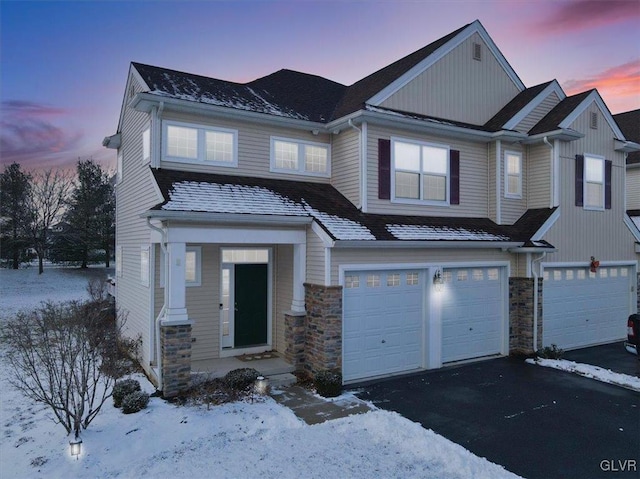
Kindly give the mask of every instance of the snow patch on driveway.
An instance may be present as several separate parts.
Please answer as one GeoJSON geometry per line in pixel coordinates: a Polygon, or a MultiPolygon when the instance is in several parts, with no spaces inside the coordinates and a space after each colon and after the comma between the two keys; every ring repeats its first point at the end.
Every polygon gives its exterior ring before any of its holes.
{"type": "Polygon", "coordinates": [[[541,359],[526,359],[527,363],[561,370],[578,374],[585,377],[598,380],[603,382],[620,386],[636,391],[640,392],[640,378],[619,373],[593,365],[586,364],[565,360],[541,359]]]}

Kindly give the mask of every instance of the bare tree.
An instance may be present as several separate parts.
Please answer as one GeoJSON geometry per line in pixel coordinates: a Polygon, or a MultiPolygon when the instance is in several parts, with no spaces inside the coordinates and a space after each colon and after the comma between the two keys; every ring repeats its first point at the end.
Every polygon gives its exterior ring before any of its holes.
{"type": "Polygon", "coordinates": [[[39,265],[39,274],[44,273],[43,262],[49,243],[50,229],[61,217],[73,185],[71,174],[62,171],[49,169],[35,174],[27,201],[28,216],[24,228],[38,257],[39,265]]]}
{"type": "MultiPolygon", "coordinates": [[[[86,429],[100,411],[105,402],[111,395],[115,377],[113,365],[120,362],[120,327],[108,300],[103,298],[86,302],[44,303],[32,313],[20,313],[4,325],[2,337],[8,349],[6,360],[13,374],[9,381],[27,397],[50,407],[56,419],[68,433],[74,432],[77,438],[82,428],[86,429]]],[[[102,295],[101,290],[93,285],[93,292],[102,295]]]]}

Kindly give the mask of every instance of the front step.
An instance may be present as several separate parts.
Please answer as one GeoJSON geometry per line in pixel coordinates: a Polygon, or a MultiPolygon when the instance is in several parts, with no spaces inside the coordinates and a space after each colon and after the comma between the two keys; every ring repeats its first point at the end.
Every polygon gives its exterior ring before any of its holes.
{"type": "Polygon", "coordinates": [[[267,377],[269,381],[269,386],[273,389],[278,389],[287,387],[296,384],[297,380],[296,376],[290,373],[284,373],[282,374],[277,374],[271,375],[267,377]]]}

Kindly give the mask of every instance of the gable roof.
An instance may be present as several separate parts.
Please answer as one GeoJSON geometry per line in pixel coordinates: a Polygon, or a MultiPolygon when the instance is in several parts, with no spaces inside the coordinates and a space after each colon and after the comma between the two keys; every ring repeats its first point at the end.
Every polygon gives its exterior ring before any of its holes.
{"type": "Polygon", "coordinates": [[[590,90],[571,96],[567,97],[559,103],[532,128],[528,133],[532,135],[554,131],[563,128],[559,125],[565,121],[570,114],[574,112],[578,107],[594,90],[590,90]]]}
{"type": "MultiPolygon", "coordinates": [[[[639,109],[612,115],[626,139],[640,144],[640,109],[639,109]]],[[[640,164],[640,152],[630,152],[627,157],[627,164],[640,164]]]]}
{"type": "Polygon", "coordinates": [[[550,85],[555,81],[550,81],[545,83],[528,88],[521,92],[515,97],[488,121],[485,123],[484,127],[494,131],[502,129],[506,123],[519,113],[550,85]]]}
{"type": "Polygon", "coordinates": [[[282,70],[245,84],[237,83],[133,62],[132,65],[146,84],[151,94],[244,110],[297,119],[319,122],[327,122],[335,104],[344,92],[345,86],[318,76],[287,70],[282,70]]]}
{"type": "Polygon", "coordinates": [[[442,241],[498,242],[506,247],[514,245],[509,227],[498,225],[487,218],[434,217],[418,216],[380,215],[363,213],[330,184],[252,177],[243,177],[160,169],[151,169],[153,176],[165,200],[151,209],[147,215],[161,217],[165,215],[179,214],[183,219],[188,213],[234,215],[246,218],[249,223],[253,216],[305,217],[315,220],[333,241],[424,241],[429,242],[442,241]]]}

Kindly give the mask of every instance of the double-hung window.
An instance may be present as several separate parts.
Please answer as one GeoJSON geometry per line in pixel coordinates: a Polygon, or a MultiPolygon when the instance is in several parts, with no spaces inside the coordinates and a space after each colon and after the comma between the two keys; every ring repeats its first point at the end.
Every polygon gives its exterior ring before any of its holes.
{"type": "Polygon", "coordinates": [[[330,172],[330,149],[329,144],[310,142],[283,138],[271,137],[271,171],[278,172],[282,172],[315,176],[329,176],[330,172]]]}
{"type": "Polygon", "coordinates": [[[425,202],[442,203],[448,202],[449,198],[448,184],[449,172],[449,150],[447,146],[403,140],[392,139],[392,156],[394,175],[393,185],[394,189],[394,198],[401,200],[413,200],[425,202]]]}
{"type": "Polygon", "coordinates": [[[518,152],[512,152],[506,151],[504,159],[505,167],[504,169],[505,173],[505,180],[504,193],[506,198],[522,198],[522,154],[518,152]]]}
{"type": "Polygon", "coordinates": [[[584,207],[587,209],[604,209],[605,174],[605,160],[601,158],[584,155],[584,207]]]}
{"type": "Polygon", "coordinates": [[[169,161],[194,162],[219,166],[237,166],[237,131],[235,130],[167,121],[164,125],[164,159],[169,161]]]}

